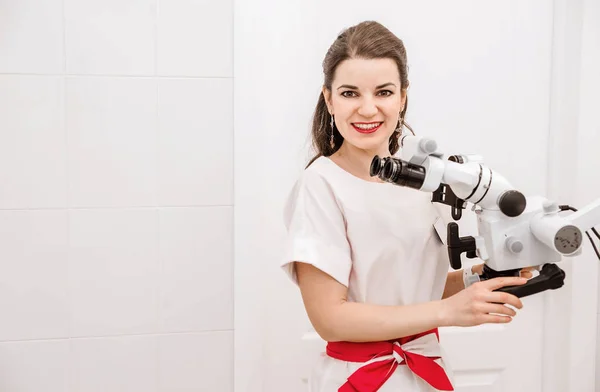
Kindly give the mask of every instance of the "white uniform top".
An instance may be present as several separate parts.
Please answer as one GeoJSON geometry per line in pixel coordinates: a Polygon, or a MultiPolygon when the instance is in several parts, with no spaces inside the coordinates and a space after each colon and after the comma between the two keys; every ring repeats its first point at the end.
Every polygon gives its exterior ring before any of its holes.
{"type": "MultiPolygon", "coordinates": [[[[432,202],[430,193],[391,184],[366,181],[347,172],[327,157],[320,157],[303,172],[289,195],[284,214],[288,234],[282,268],[297,285],[292,262],[299,261],[311,264],[323,271],[348,288],[348,301],[384,305],[408,305],[441,299],[449,267],[447,249],[440,240],[433,225],[440,216],[432,202]]],[[[323,354],[314,369],[310,382],[310,392],[335,392],[361,364],[344,362],[323,354]]],[[[378,392],[393,391],[435,391],[432,387],[411,372],[406,365],[401,365],[378,392]]],[[[453,380],[451,371],[441,359],[435,361],[446,369],[449,379],[453,380]]]]}

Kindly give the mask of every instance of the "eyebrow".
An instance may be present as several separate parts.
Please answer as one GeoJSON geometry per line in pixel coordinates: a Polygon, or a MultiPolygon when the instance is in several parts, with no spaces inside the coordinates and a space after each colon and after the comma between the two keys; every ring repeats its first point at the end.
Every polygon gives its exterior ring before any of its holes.
{"type": "MultiPolygon", "coordinates": [[[[338,90],[342,88],[346,88],[351,89],[358,90],[358,87],[350,85],[345,84],[338,87],[338,90]]],[[[389,86],[395,86],[395,84],[391,82],[389,82],[384,84],[383,84],[376,87],[376,89],[380,89],[389,86]]]]}

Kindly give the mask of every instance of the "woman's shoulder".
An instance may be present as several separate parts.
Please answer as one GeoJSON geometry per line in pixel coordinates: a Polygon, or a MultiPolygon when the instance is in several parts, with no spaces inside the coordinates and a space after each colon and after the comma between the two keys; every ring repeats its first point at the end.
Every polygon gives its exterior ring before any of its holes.
{"type": "Polygon", "coordinates": [[[292,186],[288,194],[284,204],[284,216],[287,223],[291,220],[294,215],[298,215],[307,214],[318,210],[322,213],[331,213],[335,211],[341,211],[341,203],[339,197],[339,190],[335,183],[334,174],[328,166],[328,158],[324,157],[320,157],[315,160],[308,167],[301,171],[292,186]]]}
{"type": "Polygon", "coordinates": [[[300,172],[292,188],[289,196],[293,198],[299,194],[297,193],[308,193],[316,196],[328,194],[332,195],[335,194],[333,183],[335,182],[333,179],[333,174],[329,165],[330,163],[328,158],[321,156],[314,160],[310,165],[300,172]]]}
{"type": "Polygon", "coordinates": [[[295,184],[295,188],[305,187],[309,189],[320,190],[329,189],[331,192],[335,186],[335,183],[339,181],[339,173],[336,173],[335,167],[333,167],[334,163],[327,157],[321,156],[317,158],[299,174],[295,184]]]}
{"type": "Polygon", "coordinates": [[[308,176],[315,176],[328,177],[333,174],[332,168],[333,169],[332,165],[334,164],[329,157],[324,156],[320,156],[315,159],[312,163],[305,168],[304,174],[308,176]]]}

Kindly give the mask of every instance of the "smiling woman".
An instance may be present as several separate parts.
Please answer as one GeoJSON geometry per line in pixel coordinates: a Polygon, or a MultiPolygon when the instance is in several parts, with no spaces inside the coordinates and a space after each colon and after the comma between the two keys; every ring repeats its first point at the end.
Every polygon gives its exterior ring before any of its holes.
{"type": "Polygon", "coordinates": [[[377,151],[386,155],[397,153],[398,147],[398,139],[404,127],[412,132],[410,126],[404,122],[407,108],[407,90],[409,86],[406,50],[402,41],[386,28],[377,22],[364,22],[348,29],[337,38],[331,46],[323,62],[324,84],[315,111],[312,130],[313,145],[317,153],[309,165],[320,156],[330,156],[342,149],[340,156],[345,155],[344,150],[354,144],[350,141],[356,141],[367,150],[383,146],[384,151],[377,151]],[[363,135],[367,134],[373,136],[363,142],[359,142],[358,135],[350,131],[355,131],[363,135]],[[387,148],[381,142],[387,137],[388,143],[387,148]],[[351,143],[343,143],[346,139],[351,143]]]}
{"type": "Polygon", "coordinates": [[[394,60],[386,58],[374,59],[355,58],[345,60],[338,65],[331,88],[323,87],[323,93],[327,107],[334,124],[334,132],[338,132],[347,143],[341,143],[335,154],[342,157],[348,148],[356,147],[377,154],[389,155],[390,144],[383,143],[393,138],[397,139],[401,131],[402,112],[406,103],[406,87],[402,86],[397,64],[394,60]]]}
{"type": "Polygon", "coordinates": [[[408,81],[406,51],[401,40],[378,22],[365,22],[345,30],[332,44],[323,62],[324,82],[314,116],[312,134],[316,154],[293,187],[285,206],[285,222],[288,232],[282,268],[299,288],[309,318],[315,330],[327,343],[326,354],[318,360],[310,379],[310,392],[399,391],[421,392],[453,389],[453,377],[439,340],[438,327],[510,322],[516,313],[508,304],[520,309],[523,305],[517,297],[494,290],[504,286],[526,283],[524,278],[493,279],[464,288],[462,271],[448,272],[449,263],[447,250],[435,233],[433,224],[440,218],[427,193],[386,183],[369,175],[370,163],[375,155],[383,157],[395,154],[399,148],[399,139],[405,127],[408,81]]]}

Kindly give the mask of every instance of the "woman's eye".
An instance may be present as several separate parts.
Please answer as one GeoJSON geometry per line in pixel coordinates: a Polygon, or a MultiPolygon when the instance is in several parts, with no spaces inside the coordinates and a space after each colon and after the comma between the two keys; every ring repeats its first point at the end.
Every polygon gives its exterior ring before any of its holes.
{"type": "Polygon", "coordinates": [[[380,94],[384,96],[388,96],[393,95],[393,92],[389,90],[384,90],[380,91],[380,94]]]}
{"type": "Polygon", "coordinates": [[[353,91],[345,91],[341,93],[341,95],[348,98],[351,97],[356,96],[356,93],[353,91]]]}

